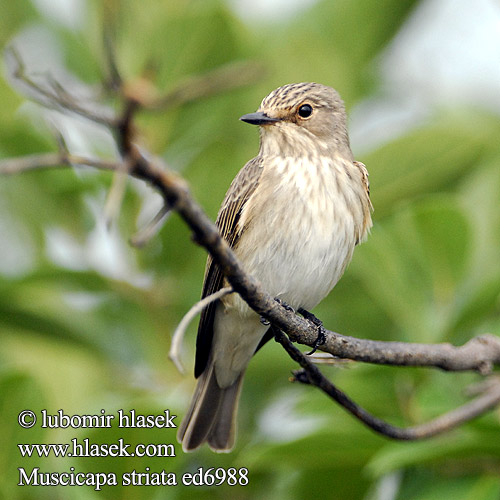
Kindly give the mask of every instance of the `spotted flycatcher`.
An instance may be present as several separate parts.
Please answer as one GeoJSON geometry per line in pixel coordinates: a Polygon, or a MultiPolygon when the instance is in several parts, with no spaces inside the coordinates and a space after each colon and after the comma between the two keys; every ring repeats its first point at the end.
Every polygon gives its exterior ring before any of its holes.
{"type": "MultiPolygon", "coordinates": [[[[233,249],[246,271],[259,280],[266,291],[295,309],[309,310],[315,306],[331,291],[342,275],[352,256],[354,247],[363,240],[371,226],[371,206],[367,171],[362,163],[354,161],[346,129],[346,115],[343,102],[335,89],[315,83],[301,83],[282,86],[269,94],[262,102],[258,111],[241,117],[242,121],[260,126],[260,148],[258,156],[249,161],[235,177],[224,199],[216,221],[221,234],[233,249]]],[[[188,412],[178,431],[178,437],[186,452],[195,449],[205,442],[215,451],[230,451],[234,445],[237,407],[246,368],[253,355],[267,337],[268,326],[262,323],[259,316],[236,294],[231,294],[209,306],[202,314],[198,330],[195,375],[199,380],[188,412]]],[[[207,296],[228,285],[219,266],[209,257],[207,263],[202,295],[207,296]]]]}

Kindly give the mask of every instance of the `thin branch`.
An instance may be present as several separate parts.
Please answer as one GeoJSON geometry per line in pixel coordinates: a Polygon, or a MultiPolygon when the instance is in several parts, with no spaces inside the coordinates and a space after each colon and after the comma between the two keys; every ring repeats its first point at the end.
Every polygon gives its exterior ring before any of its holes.
{"type": "Polygon", "coordinates": [[[294,373],[295,379],[300,382],[310,384],[320,389],[368,427],[374,431],[387,437],[398,440],[416,440],[428,438],[450,430],[485,413],[500,404],[500,384],[497,379],[495,384],[490,384],[485,392],[475,399],[459,407],[424,424],[405,428],[394,426],[372,415],[356,403],[327,379],[315,365],[302,353],[297,349],[285,334],[275,330],[275,338],[282,345],[293,360],[300,364],[303,369],[294,373]]]}
{"type": "Polygon", "coordinates": [[[116,93],[122,88],[123,82],[118,66],[116,58],[116,52],[114,42],[115,38],[111,32],[113,23],[109,22],[104,23],[103,36],[103,46],[105,58],[105,67],[108,72],[106,84],[110,91],[116,93]]]}
{"type": "Polygon", "coordinates": [[[311,354],[307,353],[307,357],[310,361],[316,365],[323,365],[338,366],[336,367],[342,366],[346,367],[354,362],[352,360],[343,358],[339,358],[328,353],[322,352],[316,352],[311,354]]]}
{"type": "Polygon", "coordinates": [[[145,246],[159,231],[163,226],[167,219],[167,216],[171,213],[171,209],[167,205],[163,205],[162,207],[149,223],[130,238],[130,244],[137,248],[141,248],[145,246]]]}
{"type": "Polygon", "coordinates": [[[108,229],[110,228],[112,224],[118,217],[126,189],[127,182],[129,175],[129,171],[131,167],[131,163],[127,158],[125,161],[121,163],[118,170],[114,174],[112,184],[107,196],[106,202],[103,211],[105,224],[108,229]]]}
{"type": "Polygon", "coordinates": [[[6,54],[11,59],[11,68],[10,72],[12,77],[26,86],[31,93],[32,98],[47,107],[63,110],[82,116],[96,123],[111,127],[116,126],[115,118],[111,112],[97,112],[81,105],[79,102],[80,98],[73,96],[63,88],[60,83],[55,84],[52,78],[48,76],[48,83],[49,87],[47,88],[36,82],[27,72],[23,60],[16,47],[11,46],[6,49],[6,54]]]}
{"type": "Polygon", "coordinates": [[[58,147],[60,154],[66,157],[69,155],[69,150],[65,139],[64,136],[58,128],[54,127],[52,127],[53,131],[58,147]]]}
{"type": "MultiPolygon", "coordinates": [[[[435,367],[448,371],[462,371],[473,370],[483,374],[490,373],[494,365],[500,365],[500,338],[494,335],[486,334],[473,338],[462,346],[454,346],[448,343],[427,344],[369,340],[346,336],[327,330],[325,344],[318,347],[323,351],[338,357],[357,361],[396,366],[435,367]]],[[[301,344],[312,346],[318,333],[302,331],[299,333],[293,332],[290,339],[301,344]]]]}
{"type": "Polygon", "coordinates": [[[59,152],[34,154],[15,158],[9,158],[0,160],[0,174],[5,175],[10,175],[17,174],[24,172],[46,168],[55,168],[59,166],[81,165],[94,167],[99,169],[111,171],[117,171],[120,167],[121,162],[116,161],[91,158],[69,154],[63,151],[59,152]]]}
{"type": "Polygon", "coordinates": [[[181,359],[182,344],[186,330],[192,320],[211,303],[229,294],[233,293],[233,289],[231,287],[227,287],[221,289],[214,293],[205,297],[192,306],[188,312],[184,316],[174,332],[171,342],[171,346],[168,357],[173,361],[180,373],[184,373],[185,371],[181,359]]]}

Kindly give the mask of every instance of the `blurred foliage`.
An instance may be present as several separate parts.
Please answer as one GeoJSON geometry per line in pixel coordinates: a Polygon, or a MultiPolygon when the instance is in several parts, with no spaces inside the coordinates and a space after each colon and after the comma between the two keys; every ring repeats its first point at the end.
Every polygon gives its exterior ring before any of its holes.
{"type": "MultiPolygon", "coordinates": [[[[128,247],[127,238],[153,214],[157,196],[136,182],[131,182],[117,227],[107,235],[100,217],[111,176],[83,169],[55,169],[0,179],[0,418],[0,499],[168,499],[237,498],[281,499],[328,498],[380,500],[497,500],[500,496],[500,431],[498,410],[441,437],[418,443],[394,443],[375,435],[315,391],[288,384],[287,373],[295,366],[273,342],[251,362],[241,403],[238,445],[230,455],[216,455],[205,449],[185,456],[177,445],[175,458],[20,458],[17,443],[67,443],[74,437],[98,443],[176,443],[174,429],[165,429],[20,429],[16,416],[24,409],[72,414],[116,414],[118,409],[146,414],[185,414],[194,381],[177,373],[166,357],[172,330],[199,294],[206,254],[192,243],[185,225],[174,215],[157,238],[141,251],[128,247]],[[122,472],[166,471],[181,475],[205,467],[248,467],[250,484],[244,487],[106,487],[99,493],[88,487],[18,487],[18,467],[37,467],[46,472],[62,470],[122,472]],[[395,497],[383,493],[386,484],[396,487],[395,497]]],[[[313,80],[336,86],[350,108],[377,90],[377,57],[394,37],[417,2],[408,0],[323,0],[286,22],[275,26],[265,22],[250,30],[219,0],[82,1],[84,13],[75,29],[49,16],[26,0],[1,3],[0,32],[4,45],[14,40],[22,52],[38,49],[26,58],[41,71],[62,71],[93,86],[103,79],[102,24],[108,23],[115,38],[118,64],[127,79],[145,76],[166,92],[184,78],[234,60],[261,60],[268,69],[256,85],[183,106],[168,113],[143,113],[139,120],[144,143],[187,178],[197,199],[213,218],[234,173],[257,152],[257,131],[237,122],[239,115],[254,110],[267,91],[287,82],[313,80]]],[[[459,343],[484,332],[500,334],[500,150],[498,117],[454,109],[361,157],[370,170],[375,223],[370,239],[358,249],[346,276],[316,311],[328,327],[347,334],[376,339],[459,343]]],[[[325,368],[325,373],[369,410],[401,426],[421,422],[464,402],[463,388],[479,379],[474,374],[447,374],[431,370],[386,368],[348,364],[325,368]]],[[[108,139],[99,129],[91,132],[100,140],[87,140],[80,119],[68,124],[26,102],[4,80],[0,80],[0,157],[10,157],[55,149],[51,130],[55,123],[71,146],[93,153],[113,154],[108,139]]],[[[185,357],[193,359],[195,325],[191,326],[185,357]]]]}

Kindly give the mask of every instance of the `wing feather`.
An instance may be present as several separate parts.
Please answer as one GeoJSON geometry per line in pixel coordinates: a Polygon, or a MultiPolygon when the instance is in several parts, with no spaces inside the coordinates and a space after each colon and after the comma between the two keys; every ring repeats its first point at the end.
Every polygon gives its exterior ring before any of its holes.
{"type": "MultiPolygon", "coordinates": [[[[221,235],[233,249],[241,234],[238,223],[242,209],[257,187],[262,169],[262,157],[258,156],[248,162],[237,174],[227,192],[217,216],[216,223],[221,235]]],[[[206,367],[210,353],[213,339],[213,325],[215,310],[217,302],[211,304],[202,311],[199,324],[196,345],[195,377],[199,377],[206,367]]],[[[202,298],[211,295],[223,287],[224,276],[219,265],[214,262],[212,258],[208,255],[202,292],[202,298]]]]}

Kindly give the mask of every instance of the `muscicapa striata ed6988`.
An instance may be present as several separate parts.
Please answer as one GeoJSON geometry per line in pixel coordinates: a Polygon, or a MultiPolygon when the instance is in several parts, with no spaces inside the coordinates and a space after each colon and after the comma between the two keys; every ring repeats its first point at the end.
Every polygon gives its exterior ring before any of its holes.
{"type": "MultiPolygon", "coordinates": [[[[367,171],[362,163],[354,161],[348,139],[344,104],[335,89],[315,83],[288,84],[271,92],[262,102],[258,111],[241,117],[243,121],[260,126],[260,148],[258,156],[248,162],[235,177],[224,199],[216,221],[221,234],[233,249],[246,271],[259,280],[267,292],[294,308],[309,310],[318,304],[338,282],[350,260],[355,246],[364,239],[371,225],[371,206],[367,171]]],[[[231,294],[212,304],[202,312],[198,331],[195,376],[199,378],[189,411],[179,429],[178,436],[185,451],[196,449],[205,442],[215,451],[230,451],[234,445],[237,407],[245,370],[251,358],[266,337],[269,327],[262,323],[259,316],[236,294],[231,294]]],[[[219,266],[208,257],[202,296],[210,295],[227,284],[219,266]]]]}

